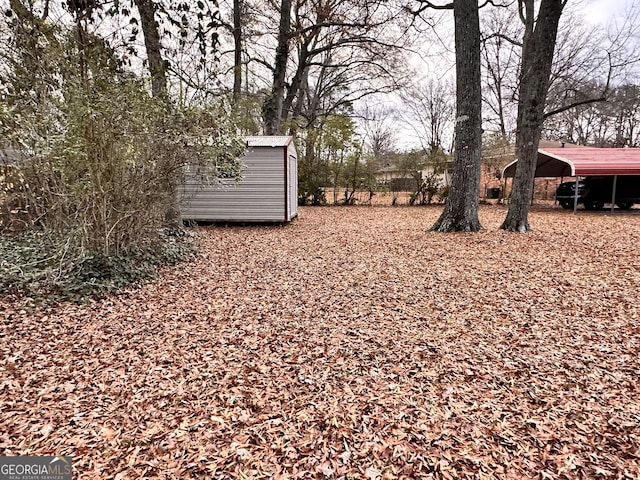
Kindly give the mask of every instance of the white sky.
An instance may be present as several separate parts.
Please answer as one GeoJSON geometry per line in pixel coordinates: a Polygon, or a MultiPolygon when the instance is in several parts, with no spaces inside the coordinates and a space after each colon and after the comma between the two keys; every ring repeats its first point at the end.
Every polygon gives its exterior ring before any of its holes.
{"type": "Polygon", "coordinates": [[[613,16],[622,15],[636,0],[585,0],[584,14],[586,18],[594,23],[606,22],[613,16]]]}

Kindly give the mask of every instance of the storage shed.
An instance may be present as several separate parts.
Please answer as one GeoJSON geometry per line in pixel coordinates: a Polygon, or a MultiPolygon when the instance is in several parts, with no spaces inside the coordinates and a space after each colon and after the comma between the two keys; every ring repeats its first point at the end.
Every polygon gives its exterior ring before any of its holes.
{"type": "Polygon", "coordinates": [[[298,215],[297,190],[298,175],[297,166],[297,155],[292,136],[252,136],[246,138],[247,148],[245,156],[241,159],[242,167],[242,178],[238,184],[233,180],[222,180],[220,184],[212,185],[205,185],[196,177],[188,177],[181,190],[181,210],[183,219],[199,221],[256,222],[289,222],[298,215]]]}

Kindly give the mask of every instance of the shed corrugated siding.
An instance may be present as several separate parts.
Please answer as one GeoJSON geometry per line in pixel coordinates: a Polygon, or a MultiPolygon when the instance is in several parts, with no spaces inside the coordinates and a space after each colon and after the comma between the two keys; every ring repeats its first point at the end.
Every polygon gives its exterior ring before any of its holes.
{"type": "Polygon", "coordinates": [[[188,180],[183,187],[182,214],[184,219],[211,221],[285,221],[285,215],[283,148],[266,148],[254,147],[242,160],[243,166],[243,177],[240,184],[222,187],[216,186],[207,186],[202,188],[199,183],[193,179],[188,180]]]}

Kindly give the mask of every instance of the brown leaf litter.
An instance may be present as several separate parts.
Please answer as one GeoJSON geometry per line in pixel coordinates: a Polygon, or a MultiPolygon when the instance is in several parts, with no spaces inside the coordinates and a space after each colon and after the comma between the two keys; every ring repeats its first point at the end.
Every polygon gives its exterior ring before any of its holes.
{"type": "Polygon", "coordinates": [[[531,212],[533,232],[525,235],[497,230],[506,211],[503,207],[487,206],[480,209],[485,231],[475,234],[442,234],[427,232],[441,208],[301,208],[299,220],[288,226],[199,227],[203,247],[196,261],[164,270],[156,282],[86,305],[63,304],[26,312],[17,299],[0,299],[0,453],[7,455],[74,455],[74,479],[178,478],[511,479],[640,478],[640,323],[638,319],[640,275],[640,217],[635,210],[623,215],[573,214],[548,208],[531,212]]]}

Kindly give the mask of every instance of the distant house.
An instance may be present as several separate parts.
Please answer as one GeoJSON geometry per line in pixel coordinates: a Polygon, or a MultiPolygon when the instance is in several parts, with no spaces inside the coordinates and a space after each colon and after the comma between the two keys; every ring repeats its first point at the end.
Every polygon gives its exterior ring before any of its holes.
{"type": "MultiPolygon", "coordinates": [[[[397,166],[390,165],[378,170],[375,174],[376,181],[379,186],[387,187],[393,191],[413,191],[417,189],[416,179],[407,170],[397,166]]],[[[435,175],[443,186],[449,185],[450,181],[450,162],[443,168],[428,164],[423,165],[420,173],[423,180],[431,176],[435,175]]]]}
{"type": "Polygon", "coordinates": [[[242,160],[242,178],[238,184],[233,179],[222,179],[219,184],[205,185],[197,175],[188,175],[185,183],[180,190],[182,219],[200,221],[253,222],[289,222],[298,215],[297,191],[298,175],[297,155],[292,136],[252,136],[246,138],[247,151],[242,160]]]}
{"type": "Polygon", "coordinates": [[[398,167],[391,165],[384,167],[375,172],[375,178],[378,185],[385,186],[390,186],[392,181],[396,179],[409,179],[407,173],[403,171],[398,167]]]}

